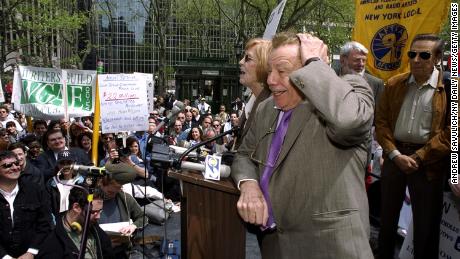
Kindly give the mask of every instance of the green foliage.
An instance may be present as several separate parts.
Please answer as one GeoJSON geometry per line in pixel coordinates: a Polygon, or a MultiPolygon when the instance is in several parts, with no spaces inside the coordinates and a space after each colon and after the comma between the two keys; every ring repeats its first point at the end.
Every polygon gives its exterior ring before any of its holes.
{"type": "MultiPolygon", "coordinates": [[[[81,29],[83,25],[88,22],[88,14],[84,12],[76,10],[77,0],[69,0],[65,1],[53,0],[12,0],[8,1],[2,1],[3,26],[0,26],[0,45],[3,46],[0,51],[0,66],[6,62],[6,56],[12,52],[22,52],[23,60],[32,62],[37,59],[40,65],[47,66],[51,66],[51,59],[56,50],[57,45],[69,45],[71,49],[76,45],[77,30],[81,29]],[[14,35],[13,39],[10,35],[14,35]]],[[[72,51],[77,52],[78,50],[73,48],[72,51]]]]}

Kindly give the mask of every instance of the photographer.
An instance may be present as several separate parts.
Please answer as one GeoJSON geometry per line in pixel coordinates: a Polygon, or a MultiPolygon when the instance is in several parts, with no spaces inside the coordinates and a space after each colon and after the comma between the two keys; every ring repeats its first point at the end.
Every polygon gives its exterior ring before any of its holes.
{"type": "Polygon", "coordinates": [[[108,162],[106,161],[112,161],[113,164],[119,163],[123,163],[132,167],[135,171],[137,177],[148,178],[148,174],[145,170],[143,164],[136,155],[132,154],[129,148],[124,148],[121,143],[117,145],[116,141],[109,141],[107,145],[109,151],[108,156],[101,161],[100,165],[103,166],[108,162]]]}
{"type": "MultiPolygon", "coordinates": [[[[129,194],[122,190],[122,186],[126,184],[131,183],[134,178],[133,174],[137,174],[140,168],[144,174],[143,168],[141,168],[136,165],[131,161],[130,156],[120,156],[116,147],[113,142],[109,143],[110,150],[107,164],[114,164],[117,168],[117,172],[111,170],[112,177],[104,177],[100,179],[99,184],[100,188],[103,190],[105,197],[102,213],[101,214],[100,223],[130,222],[129,226],[124,227],[118,231],[122,233],[122,234],[130,236],[138,229],[145,227],[148,223],[148,218],[144,216],[141,208],[134,198],[129,194]]],[[[122,243],[122,239],[115,236],[111,237],[113,250],[117,258],[127,258],[127,251],[132,245],[128,243],[122,243]]]]}

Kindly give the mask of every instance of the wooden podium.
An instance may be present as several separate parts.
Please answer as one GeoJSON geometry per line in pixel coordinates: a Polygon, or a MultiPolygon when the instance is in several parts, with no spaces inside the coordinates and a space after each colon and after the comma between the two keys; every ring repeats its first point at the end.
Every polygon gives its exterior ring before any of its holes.
{"type": "Polygon", "coordinates": [[[181,207],[181,258],[192,259],[200,259],[204,258],[215,259],[236,259],[245,258],[246,230],[243,222],[239,217],[236,206],[239,196],[239,191],[230,178],[225,178],[220,181],[205,180],[201,172],[185,171],[177,171],[169,170],[168,175],[181,181],[182,192],[181,207]]]}

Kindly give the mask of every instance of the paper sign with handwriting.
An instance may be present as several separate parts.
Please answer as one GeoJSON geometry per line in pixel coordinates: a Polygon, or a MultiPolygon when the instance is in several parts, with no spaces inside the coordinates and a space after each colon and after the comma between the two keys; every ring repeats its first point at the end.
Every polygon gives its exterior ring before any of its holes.
{"type": "Polygon", "coordinates": [[[142,75],[130,74],[104,74],[99,76],[99,89],[101,120],[103,133],[112,133],[120,131],[144,131],[148,129],[148,108],[146,94],[146,80],[142,75]]]}

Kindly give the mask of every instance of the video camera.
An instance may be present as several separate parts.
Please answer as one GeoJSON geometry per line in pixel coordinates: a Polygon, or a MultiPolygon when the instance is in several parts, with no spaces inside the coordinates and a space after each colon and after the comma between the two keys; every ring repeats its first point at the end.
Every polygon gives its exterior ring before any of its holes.
{"type": "MultiPolygon", "coordinates": [[[[126,135],[120,133],[116,135],[115,140],[117,150],[119,157],[127,157],[131,155],[131,151],[129,147],[126,147],[126,135]]],[[[118,159],[116,159],[112,162],[115,164],[120,162],[120,160],[118,159]]]]}

